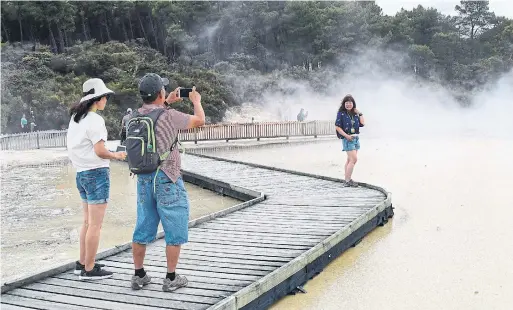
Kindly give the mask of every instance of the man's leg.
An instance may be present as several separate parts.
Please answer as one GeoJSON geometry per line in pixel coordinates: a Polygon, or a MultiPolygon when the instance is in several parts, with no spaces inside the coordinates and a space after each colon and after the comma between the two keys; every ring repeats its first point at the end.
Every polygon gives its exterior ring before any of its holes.
{"type": "Polygon", "coordinates": [[[188,237],[189,202],[187,193],[182,179],[180,178],[174,184],[162,171],[157,178],[157,207],[165,234],[167,266],[167,274],[163,286],[163,291],[171,291],[177,288],[185,286],[188,284],[186,277],[176,274],[176,269],[178,262],[180,253],[181,245],[187,243],[188,237]]]}
{"type": "Polygon", "coordinates": [[[166,249],[167,267],[167,273],[175,273],[180,253],[181,247],[180,245],[166,245],[166,249]]]}
{"type": "Polygon", "coordinates": [[[144,267],[144,260],[147,244],[155,240],[160,219],[156,207],[156,203],[153,191],[153,181],[154,173],[152,174],[139,175],[137,183],[137,215],[136,226],[134,230],[132,248],[135,272],[131,282],[132,289],[140,289],[151,281],[150,277],[145,274],[144,267]]]}

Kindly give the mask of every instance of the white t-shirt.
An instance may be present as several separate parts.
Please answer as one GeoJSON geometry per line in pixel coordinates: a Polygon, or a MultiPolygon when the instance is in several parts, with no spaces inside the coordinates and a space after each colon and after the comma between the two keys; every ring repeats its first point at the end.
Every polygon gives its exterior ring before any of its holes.
{"type": "Polygon", "coordinates": [[[81,119],[79,123],[75,122],[72,117],[69,124],[67,135],[67,147],[70,160],[78,172],[100,168],[109,167],[109,160],[100,158],[94,151],[94,145],[101,140],[107,142],[107,131],[104,120],[101,116],[94,112],[89,112],[85,118],[81,119]]]}

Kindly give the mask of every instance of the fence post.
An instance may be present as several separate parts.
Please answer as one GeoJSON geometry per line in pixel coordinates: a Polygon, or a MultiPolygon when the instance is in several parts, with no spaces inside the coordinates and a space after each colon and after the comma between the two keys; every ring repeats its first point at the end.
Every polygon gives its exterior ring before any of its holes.
{"type": "Polygon", "coordinates": [[[39,131],[36,132],[37,142],[37,149],[40,149],[39,133],[39,131]]]}
{"type": "Polygon", "coordinates": [[[314,123],[314,138],[317,138],[317,120],[315,120],[314,123]]]}
{"type": "Polygon", "coordinates": [[[199,128],[195,128],[194,131],[194,143],[197,144],[197,137],[199,128]]]}

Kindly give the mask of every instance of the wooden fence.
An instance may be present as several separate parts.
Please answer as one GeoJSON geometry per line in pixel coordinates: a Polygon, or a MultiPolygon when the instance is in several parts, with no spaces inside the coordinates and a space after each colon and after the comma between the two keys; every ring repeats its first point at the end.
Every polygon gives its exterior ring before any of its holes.
{"type": "Polygon", "coordinates": [[[38,131],[34,132],[5,135],[0,136],[0,150],[23,150],[47,148],[66,147],[66,138],[67,130],[51,130],[47,131],[38,131]]]}
{"type": "MultiPolygon", "coordinates": [[[[197,141],[220,140],[253,139],[286,137],[305,136],[314,136],[335,135],[334,121],[317,121],[303,122],[291,121],[289,122],[273,122],[251,123],[231,123],[208,125],[198,128],[185,130],[181,131],[179,137],[180,141],[199,142],[197,141]]],[[[1,150],[21,150],[45,148],[60,147],[66,147],[66,130],[59,131],[54,130],[52,131],[41,131],[29,133],[24,133],[0,136],[0,142],[1,150]]]]}

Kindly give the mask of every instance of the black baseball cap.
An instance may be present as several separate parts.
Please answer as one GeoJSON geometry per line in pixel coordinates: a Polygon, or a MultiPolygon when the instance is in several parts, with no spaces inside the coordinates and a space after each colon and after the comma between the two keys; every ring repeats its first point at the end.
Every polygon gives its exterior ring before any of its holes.
{"type": "Polygon", "coordinates": [[[158,75],[154,73],[148,73],[140,79],[139,84],[139,88],[140,94],[143,99],[152,98],[152,96],[156,96],[163,88],[169,84],[169,80],[166,78],[162,78],[158,75]]]}

